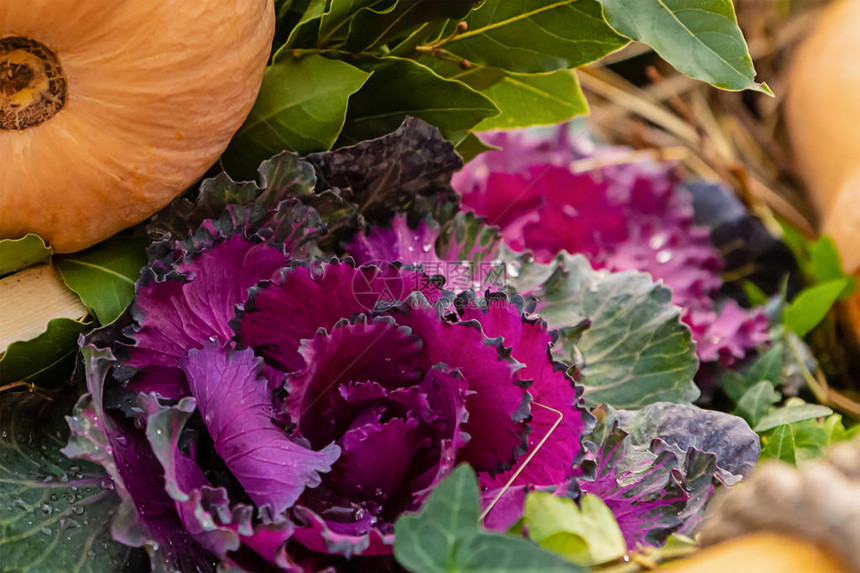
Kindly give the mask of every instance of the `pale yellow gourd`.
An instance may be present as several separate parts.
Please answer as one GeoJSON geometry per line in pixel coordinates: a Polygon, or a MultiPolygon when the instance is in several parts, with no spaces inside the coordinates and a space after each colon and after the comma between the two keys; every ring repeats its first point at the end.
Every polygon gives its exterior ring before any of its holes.
{"type": "Polygon", "coordinates": [[[734,573],[738,572],[761,573],[853,573],[824,550],[817,546],[800,539],[774,533],[764,532],[751,534],[727,541],[707,549],[690,558],[672,563],[657,570],[662,573],[734,573]]]}
{"type": "MultiPolygon", "coordinates": [[[[808,186],[809,195],[819,215],[821,233],[833,237],[841,254],[845,271],[860,276],[860,58],[860,0],[838,0],[827,5],[808,38],[802,43],[791,62],[785,112],[797,165],[808,186]]],[[[856,293],[843,305],[856,340],[860,344],[860,293],[856,293]]]]}
{"type": "Polygon", "coordinates": [[[258,93],[274,33],[274,0],[0,0],[0,238],[16,238],[31,232],[39,234],[58,252],[72,252],[85,248],[149,217],[200,178],[221,154],[250,111],[258,93]]]}
{"type": "Polygon", "coordinates": [[[860,58],[860,0],[838,0],[827,6],[809,36],[800,46],[790,64],[785,114],[791,137],[796,163],[808,186],[810,197],[819,214],[821,232],[833,237],[840,250],[847,272],[853,272],[860,268],[860,58]]]}

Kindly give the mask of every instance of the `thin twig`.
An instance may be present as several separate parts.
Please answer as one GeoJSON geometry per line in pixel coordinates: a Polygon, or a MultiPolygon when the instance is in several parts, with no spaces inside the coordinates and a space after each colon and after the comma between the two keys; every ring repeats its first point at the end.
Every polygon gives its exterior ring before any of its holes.
{"type": "Polygon", "coordinates": [[[564,416],[562,412],[558,410],[536,402],[532,402],[532,406],[538,406],[555,413],[558,417],[549,430],[510,478],[501,490],[483,512],[480,516],[480,520],[484,519],[507,491],[540,450],[562,421],[564,416]]]}

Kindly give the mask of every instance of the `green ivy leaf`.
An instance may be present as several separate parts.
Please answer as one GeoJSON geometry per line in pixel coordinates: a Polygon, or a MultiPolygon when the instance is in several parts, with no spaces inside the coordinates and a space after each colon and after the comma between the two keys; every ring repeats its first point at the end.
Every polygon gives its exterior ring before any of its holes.
{"type": "Polygon", "coordinates": [[[475,473],[468,465],[461,465],[437,486],[425,502],[419,514],[403,515],[395,524],[395,557],[399,563],[414,573],[512,573],[526,571],[545,571],[551,573],[578,573],[581,569],[519,537],[488,533],[480,527],[480,493],[475,473]]]}
{"type": "Polygon", "coordinates": [[[460,465],[442,482],[435,488],[424,504],[419,514],[402,516],[395,524],[395,556],[400,564],[418,573],[439,571],[448,572],[448,564],[455,562],[457,542],[468,536],[479,532],[480,504],[480,493],[474,472],[468,465],[460,465]]]}
{"type": "Polygon", "coordinates": [[[145,249],[149,240],[118,235],[89,249],[75,254],[55,257],[55,265],[67,286],[78,295],[86,306],[92,309],[101,324],[108,324],[118,318],[132,301],[134,294],[135,282],[147,260],[145,249]]]}
{"type": "Polygon", "coordinates": [[[783,461],[791,464],[796,465],[797,461],[795,449],[796,450],[793,430],[790,425],[782,425],[777,428],[767,437],[765,446],[762,450],[761,455],[761,459],[773,459],[783,461]]]}
{"type": "Polygon", "coordinates": [[[737,21],[731,0],[599,0],[603,6],[606,19],[614,29],[628,38],[648,44],[662,57],[680,71],[690,76],[707,82],[719,88],[735,91],[749,89],[772,95],[766,84],[756,84],[754,67],[737,21]]]}
{"type": "Polygon", "coordinates": [[[296,59],[287,53],[266,69],[260,94],[250,115],[231,143],[223,159],[226,170],[237,177],[253,178],[260,162],[286,149],[302,154],[330,150],[343,128],[350,97],[366,83],[371,74],[344,62],[313,54],[296,59]]]}
{"type": "Polygon", "coordinates": [[[627,544],[612,512],[599,497],[592,495],[584,495],[579,503],[570,499],[543,492],[533,492],[527,496],[524,511],[526,528],[530,539],[582,565],[594,565],[607,562],[622,557],[627,551],[627,544]]]}
{"type": "MultiPolygon", "coordinates": [[[[595,0],[488,0],[465,18],[469,29],[441,46],[458,57],[484,65],[495,66],[516,73],[538,73],[573,68],[593,61],[624,46],[628,41],[614,32],[603,19],[600,6],[595,0]]],[[[455,23],[451,22],[443,35],[454,32],[455,23]]]]}
{"type": "Polygon", "coordinates": [[[749,388],[746,378],[738,372],[729,370],[720,375],[720,387],[724,394],[736,404],[740,398],[749,388]]]}
{"type": "Polygon", "coordinates": [[[850,284],[847,278],[832,280],[804,290],[783,310],[783,322],[786,329],[802,338],[823,320],[831,308],[850,284]]]}
{"type": "Polygon", "coordinates": [[[746,391],[738,400],[737,407],[733,413],[744,418],[749,423],[751,427],[755,427],[772,406],[780,401],[782,397],[780,393],[775,390],[772,382],[764,380],[755,384],[746,391]]]}
{"type": "Polygon", "coordinates": [[[779,426],[816,418],[823,418],[829,416],[833,413],[831,409],[827,407],[815,404],[801,404],[799,405],[792,405],[777,409],[761,418],[753,429],[757,432],[764,432],[779,426]]]}
{"type": "Polygon", "coordinates": [[[8,239],[0,240],[0,277],[4,276],[50,259],[53,252],[38,235],[30,234],[18,239],[8,239]]]}
{"type": "Polygon", "coordinates": [[[501,111],[500,115],[483,120],[475,129],[479,131],[498,129],[509,129],[526,127],[536,125],[548,125],[566,121],[576,116],[588,114],[589,108],[574,72],[570,70],[560,70],[543,74],[520,74],[508,73],[498,82],[481,92],[492,100],[501,111]]]}
{"type": "Polygon", "coordinates": [[[537,265],[520,258],[518,263],[509,267],[508,280],[516,290],[534,295],[540,302],[537,310],[551,328],[559,330],[559,350],[567,362],[577,364],[585,390],[585,400],[591,404],[606,403],[619,408],[637,408],[659,401],[687,403],[697,399],[699,391],[693,380],[699,364],[689,328],[680,322],[680,309],[671,304],[671,291],[656,282],[647,273],[595,271],[585,257],[562,252],[550,265],[537,265]]]}
{"type": "Polygon", "coordinates": [[[140,564],[141,552],[112,541],[110,530],[110,517],[118,504],[118,498],[110,486],[110,480],[99,466],[87,462],[67,459],[59,449],[65,445],[68,431],[63,415],[71,410],[71,403],[64,399],[49,399],[28,393],[7,392],[0,394],[0,523],[0,570],[18,573],[69,573],[73,572],[108,573],[121,570],[133,570],[132,564],[140,564]]]}
{"type": "Polygon", "coordinates": [[[361,90],[351,98],[341,143],[350,144],[384,135],[395,130],[407,116],[418,117],[439,128],[446,138],[457,143],[465,138],[469,131],[486,118],[498,115],[499,111],[490,99],[459,81],[443,78],[428,67],[411,60],[391,57],[381,59],[369,58],[355,62],[359,67],[373,74],[361,90]]]}
{"type": "Polygon", "coordinates": [[[21,382],[46,387],[56,386],[58,382],[65,382],[73,369],[78,347],[77,343],[79,335],[88,330],[91,324],[62,318],[49,321],[46,331],[32,340],[13,342],[0,357],[0,386],[21,382]]]}
{"type": "Polygon", "coordinates": [[[853,439],[860,431],[860,425],[856,425],[847,430],[844,424],[841,415],[837,414],[833,414],[821,423],[821,426],[824,430],[827,437],[826,444],[830,444],[853,439]]]}
{"type": "Polygon", "coordinates": [[[726,371],[721,378],[721,389],[736,405],[744,393],[760,382],[767,381],[775,387],[782,383],[784,362],[784,345],[782,341],[778,341],[766,352],[757,358],[745,376],[735,371],[726,371]]]}
{"type": "MultiPolygon", "coordinates": [[[[821,458],[829,447],[835,443],[853,439],[860,430],[860,426],[855,426],[847,430],[842,422],[841,415],[833,414],[823,420],[813,419],[807,419],[789,424],[794,442],[794,454],[797,462],[813,460],[821,458]]],[[[768,440],[774,432],[768,431],[763,433],[763,440],[768,440]]],[[[791,405],[787,407],[797,407],[791,405]]]]}
{"type": "MultiPolygon", "coordinates": [[[[455,561],[445,571],[449,573],[516,573],[531,572],[552,573],[584,573],[586,570],[549,551],[545,550],[522,538],[505,535],[482,533],[468,536],[459,543],[455,561]]],[[[423,573],[420,569],[415,573],[423,573]]],[[[428,573],[432,570],[424,570],[428,573]]]]}
{"type": "Polygon", "coordinates": [[[784,364],[784,344],[776,341],[770,349],[757,359],[750,369],[747,375],[747,380],[752,384],[765,380],[769,381],[775,386],[781,382],[784,364]]]}

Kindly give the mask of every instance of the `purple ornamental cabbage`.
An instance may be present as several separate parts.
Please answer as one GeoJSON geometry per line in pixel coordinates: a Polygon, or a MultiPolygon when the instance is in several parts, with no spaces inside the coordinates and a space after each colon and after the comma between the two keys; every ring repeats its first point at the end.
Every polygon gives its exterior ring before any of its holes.
{"type": "Polygon", "coordinates": [[[490,287],[504,286],[500,282],[504,275],[501,264],[497,259],[499,243],[498,229],[487,225],[484,220],[471,213],[459,212],[442,227],[430,217],[419,221],[415,226],[409,224],[407,214],[400,212],[393,217],[388,227],[374,226],[354,236],[351,241],[343,245],[345,252],[361,264],[396,261],[422,268],[427,275],[441,275],[446,278],[445,288],[457,293],[471,289],[479,293],[490,287]]]}
{"type": "MultiPolygon", "coordinates": [[[[539,486],[572,495],[590,489],[581,483],[600,475],[598,495],[631,503],[610,505],[633,530],[651,531],[637,501],[671,496],[660,532],[683,526],[685,511],[706,497],[675,491],[666,480],[646,479],[635,496],[626,495],[631,476],[611,471],[586,473],[588,466],[608,457],[582,439],[595,423],[581,401],[582,390],[549,352],[554,341],[544,322],[525,312],[523,298],[495,293],[479,298],[467,290],[456,297],[440,287],[439,279],[397,263],[357,266],[350,260],[307,262],[319,253],[314,240],[326,231],[318,213],[298,200],[263,194],[264,204],[229,205],[182,240],[159,242],[154,260],[142,273],[126,328],[108,327],[91,335],[83,347],[89,389],[72,418],[68,455],[97,461],[107,468],[123,501],[111,525],[115,538],[129,545],[148,547],[154,570],[224,571],[395,571],[391,555],[393,523],[401,513],[417,510],[432,489],[456,463],[467,462],[478,471],[487,503],[520,471],[487,520],[490,527],[523,510],[515,497],[539,486]],[[546,436],[544,446],[522,466],[546,436]]],[[[440,230],[435,252],[440,260],[487,256],[494,250],[495,237],[463,222],[440,230]]],[[[660,467],[681,480],[685,469],[668,463],[660,467]]],[[[425,238],[419,235],[410,246],[424,250],[425,238]]],[[[292,167],[279,174],[289,180],[292,167]]],[[[391,252],[367,256],[386,259],[391,252]]]]}
{"type": "MultiPolygon", "coordinates": [[[[470,463],[491,484],[499,483],[555,420],[549,411],[532,405],[533,400],[565,411],[564,422],[519,478],[521,482],[555,480],[571,474],[581,451],[580,438],[593,420],[581,404],[581,390],[549,354],[550,337],[543,322],[524,315],[521,299],[496,294],[481,300],[467,292],[455,301],[422,273],[395,265],[355,267],[349,260],[311,265],[291,258],[288,246],[263,241],[260,236],[207,220],[196,240],[178,242],[169,257],[155,262],[142,274],[125,340],[106,344],[110,331],[99,332],[85,347],[90,392],[70,422],[74,432],[67,453],[103,463],[125,501],[113,524],[114,537],[130,545],[148,547],[154,563],[176,571],[213,571],[216,562],[239,571],[273,567],[286,571],[385,570],[391,566],[393,523],[401,513],[417,510],[430,491],[458,462],[470,463]]],[[[242,220],[233,212],[221,222],[242,220]]]]}
{"type": "MultiPolygon", "coordinates": [[[[615,410],[605,405],[593,409],[597,424],[582,438],[582,460],[572,472],[542,481],[521,482],[506,490],[487,516],[484,525],[504,532],[523,516],[525,498],[529,492],[539,490],[564,496],[597,495],[612,510],[630,550],[642,545],[661,547],[672,532],[694,535],[701,522],[705,506],[718,484],[733,485],[752,469],[759,456],[759,438],[742,418],[725,413],[700,409],[696,406],[658,402],[636,411],[615,410]]],[[[498,495],[499,489],[488,488],[484,492],[484,504],[490,503],[498,495]]]]}
{"type": "Polygon", "coordinates": [[[500,228],[503,241],[516,251],[530,250],[539,262],[550,262],[559,251],[585,254],[595,267],[613,271],[636,270],[650,273],[655,280],[661,280],[673,290],[673,303],[684,309],[682,320],[690,326],[702,362],[720,361],[726,366],[744,357],[748,351],[767,339],[767,320],[759,310],[746,311],[729,299],[718,308],[712,298],[721,286],[722,258],[710,241],[708,228],[694,225],[691,196],[676,189],[679,183],[670,165],[645,162],[612,165],[627,150],[572,141],[562,128],[555,139],[534,139],[523,133],[498,133],[485,136],[485,141],[503,149],[482,154],[454,177],[455,188],[463,194],[463,206],[500,228]],[[608,165],[581,173],[574,171],[573,163],[585,159],[594,159],[608,165]]]}

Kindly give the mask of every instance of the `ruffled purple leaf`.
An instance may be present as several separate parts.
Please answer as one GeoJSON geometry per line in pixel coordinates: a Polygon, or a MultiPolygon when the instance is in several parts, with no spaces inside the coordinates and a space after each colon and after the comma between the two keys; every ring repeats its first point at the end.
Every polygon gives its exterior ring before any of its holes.
{"type": "Polygon", "coordinates": [[[473,320],[452,322],[444,318],[420,295],[413,295],[405,302],[388,310],[398,324],[409,327],[415,335],[424,342],[417,364],[425,371],[440,363],[459,368],[472,393],[466,401],[470,419],[463,429],[471,439],[459,453],[458,461],[466,461],[478,470],[496,473],[510,468],[517,456],[525,450],[525,441],[528,428],[524,421],[528,414],[529,394],[515,372],[523,366],[511,358],[499,339],[488,339],[484,334],[478,321],[473,320]]]}
{"type": "Polygon", "coordinates": [[[312,337],[319,328],[330,329],[341,319],[372,311],[377,304],[403,300],[413,291],[423,292],[430,300],[442,300],[444,293],[422,273],[392,265],[356,267],[348,261],[310,266],[297,264],[286,267],[279,279],[263,284],[253,290],[234,324],[238,340],[245,345],[253,348],[270,363],[285,371],[300,370],[305,363],[299,353],[300,341],[312,337]]]}
{"type": "MultiPolygon", "coordinates": [[[[523,517],[525,500],[528,493],[535,490],[535,486],[527,485],[517,485],[504,490],[498,487],[483,489],[481,493],[482,508],[489,511],[485,517],[483,523],[486,528],[497,531],[507,531],[523,517]]],[[[481,479],[479,475],[479,484],[481,479]]]]}
{"type": "Polygon", "coordinates": [[[443,138],[438,129],[419,119],[407,117],[397,130],[382,137],[326,153],[311,154],[306,159],[317,168],[320,184],[323,188],[339,188],[355,206],[354,213],[360,213],[375,223],[390,218],[390,213],[409,207],[415,210],[414,205],[423,205],[431,212],[443,204],[456,203],[457,197],[450,185],[450,175],[463,166],[462,159],[456,154],[453,144],[443,138]]]}
{"type": "MultiPolygon", "coordinates": [[[[600,407],[594,410],[598,423],[594,431],[583,439],[587,459],[578,470],[577,484],[582,492],[599,496],[613,512],[630,549],[639,544],[660,546],[671,533],[678,531],[693,534],[706,504],[720,480],[716,454],[702,451],[692,446],[683,450],[653,434],[647,444],[640,444],[630,437],[630,432],[622,428],[614,411],[605,407],[600,407]]],[[[638,439],[645,441],[641,433],[638,439]]]]}
{"type": "Polygon", "coordinates": [[[360,264],[376,263],[380,261],[391,262],[397,261],[412,265],[434,265],[441,261],[435,253],[435,243],[439,233],[438,223],[422,219],[414,229],[410,227],[405,214],[397,214],[391,222],[391,227],[373,226],[362,233],[357,234],[350,243],[344,245],[345,252],[351,256],[360,264]]]}
{"type": "MultiPolygon", "coordinates": [[[[451,469],[458,450],[469,440],[462,427],[468,418],[466,403],[469,393],[466,381],[459,371],[437,365],[425,374],[415,368],[422,350],[422,342],[407,327],[398,326],[389,316],[368,320],[365,315],[358,315],[354,321],[339,321],[329,334],[322,328],[313,339],[304,341],[301,351],[308,365],[303,370],[289,375],[287,382],[290,394],[286,402],[287,413],[297,424],[298,430],[313,444],[335,438],[344,452],[318,490],[308,491],[299,503],[325,523],[324,532],[348,538],[353,546],[369,546],[371,539],[390,532],[394,518],[402,512],[416,509],[432,487],[451,469]]],[[[308,540],[307,548],[321,552],[322,539],[308,540]]],[[[311,536],[312,531],[303,531],[301,539],[311,536]]],[[[349,550],[362,554],[360,547],[349,550]]]]}
{"type": "Polygon", "coordinates": [[[111,528],[114,539],[133,547],[147,547],[154,568],[168,570],[214,572],[214,557],[198,544],[184,527],[175,510],[174,501],[166,494],[163,473],[152,469],[161,467],[148,443],[144,433],[138,430],[133,419],[128,419],[120,412],[105,409],[105,382],[111,368],[117,362],[110,351],[83,344],[81,351],[85,362],[88,393],[81,398],[69,423],[72,433],[67,447],[64,451],[69,457],[85,459],[101,464],[107,470],[122,501],[112,520],[111,528]]]}
{"type": "Polygon", "coordinates": [[[685,315],[685,320],[690,326],[694,337],[697,341],[697,351],[704,362],[719,362],[723,364],[732,364],[744,358],[750,349],[766,343],[769,339],[767,318],[763,310],[748,310],[741,308],[734,300],[726,300],[720,310],[704,309],[700,310],[694,309],[685,315]]]}
{"type": "Polygon", "coordinates": [[[683,455],[691,448],[714,454],[723,481],[734,482],[749,474],[758,461],[760,450],[760,439],[743,418],[722,412],[702,409],[692,405],[684,405],[659,402],[635,411],[620,410],[616,413],[620,426],[626,430],[632,443],[638,446],[649,446],[652,439],[658,438],[679,455],[683,455]]]}
{"type": "Polygon", "coordinates": [[[505,242],[516,251],[529,250],[539,262],[548,262],[562,250],[586,256],[597,269],[646,272],[672,289],[673,303],[684,308],[683,321],[692,327],[701,360],[733,364],[766,337],[766,327],[754,312],[741,317],[729,308],[717,313],[712,298],[719,294],[723,261],[710,239],[709,229],[694,224],[691,196],[680,187],[671,165],[646,162],[616,164],[616,156],[626,153],[623,149],[595,146],[585,141],[570,138],[563,127],[554,138],[532,138],[527,134],[487,134],[487,141],[504,149],[484,153],[454,177],[454,187],[464,194],[463,205],[500,227],[505,242]],[[576,161],[595,159],[606,166],[579,174],[571,167],[576,161]]]}
{"type": "MultiPolygon", "coordinates": [[[[521,472],[513,485],[548,485],[561,483],[567,479],[581,452],[580,440],[594,422],[581,400],[582,386],[577,387],[567,373],[567,366],[554,360],[550,352],[555,341],[543,321],[536,318],[529,318],[522,312],[522,299],[511,301],[504,294],[496,294],[480,300],[466,294],[457,300],[463,320],[477,320],[488,338],[500,337],[504,346],[511,349],[511,356],[523,365],[516,375],[529,389],[532,399],[528,452],[541,448],[521,472]]],[[[481,484],[485,487],[503,487],[519,465],[493,478],[481,475],[481,484]]]]}
{"type": "Polygon", "coordinates": [[[181,364],[191,390],[217,452],[248,495],[258,506],[269,506],[275,515],[279,515],[293,505],[306,488],[314,488],[322,482],[321,473],[328,473],[340,454],[340,448],[333,444],[328,444],[315,451],[290,439],[284,430],[273,422],[273,398],[265,377],[261,376],[262,362],[250,350],[234,351],[214,342],[206,345],[200,350],[191,350],[181,364]]]}
{"type": "MultiPolygon", "coordinates": [[[[244,504],[232,504],[226,489],[222,487],[214,487],[204,475],[196,460],[195,443],[192,439],[187,446],[180,447],[183,429],[196,406],[195,398],[186,398],[175,406],[166,406],[153,396],[142,396],[143,408],[148,414],[146,435],[164,469],[166,490],[176,504],[176,510],[184,526],[196,541],[221,559],[219,571],[230,565],[242,571],[240,565],[227,557],[228,553],[237,551],[244,544],[263,558],[285,570],[293,570],[295,566],[287,555],[286,546],[294,531],[294,523],[282,517],[273,522],[252,521],[254,507],[244,504]]],[[[239,563],[246,561],[242,554],[234,554],[239,563]]]]}
{"type": "Polygon", "coordinates": [[[352,241],[344,245],[346,253],[353,257],[361,264],[396,261],[422,268],[427,275],[444,275],[448,290],[460,291],[469,288],[484,289],[493,277],[493,270],[499,275],[499,267],[490,263],[497,251],[499,237],[497,228],[486,225],[485,221],[471,213],[461,212],[441,227],[431,218],[423,219],[414,227],[409,224],[405,213],[395,215],[389,227],[375,226],[355,236],[352,241]]]}
{"type": "Polygon", "coordinates": [[[196,462],[193,451],[182,452],[179,446],[182,431],[188,419],[196,409],[195,398],[185,398],[174,406],[162,405],[154,395],[141,394],[141,405],[147,417],[146,436],[164,471],[165,490],[174,501],[179,518],[188,533],[204,548],[223,559],[229,552],[238,550],[241,544],[239,532],[250,536],[253,532],[251,521],[253,508],[249,506],[237,506],[234,512],[230,507],[230,501],[225,488],[213,488],[196,462]]]}
{"type": "Polygon", "coordinates": [[[332,529],[329,522],[323,519],[312,510],[299,506],[293,512],[298,523],[294,536],[296,540],[309,550],[324,554],[339,555],[347,557],[368,556],[379,556],[390,555],[393,550],[394,534],[390,533],[384,534],[377,529],[371,529],[367,534],[354,535],[339,533],[332,529]]]}
{"type": "Polygon", "coordinates": [[[259,182],[235,182],[225,172],[203,182],[194,200],[187,195],[174,200],[172,204],[154,216],[147,229],[155,241],[149,249],[151,260],[175,258],[180,253],[199,252],[218,237],[225,238],[239,233],[248,238],[255,237],[284,246],[286,251],[302,258],[310,253],[302,251],[325,229],[313,208],[305,207],[298,199],[308,200],[313,194],[316,181],[314,167],[294,154],[285,152],[263,163],[258,170],[259,182]]]}
{"type": "Polygon", "coordinates": [[[246,300],[248,290],[259,281],[273,278],[286,263],[287,259],[281,250],[263,243],[254,243],[237,235],[215,245],[192,260],[177,265],[176,274],[164,280],[152,279],[139,283],[133,309],[134,323],[127,333],[134,341],[133,345],[122,348],[124,368],[138,369],[137,378],[132,381],[132,389],[143,392],[157,391],[163,396],[175,399],[187,395],[187,388],[177,367],[179,362],[190,349],[200,348],[209,340],[228,341],[235,335],[229,324],[236,314],[236,306],[246,300]]]}
{"type": "Polygon", "coordinates": [[[395,418],[385,421],[378,418],[361,421],[348,429],[341,440],[343,455],[331,477],[332,485],[345,495],[354,499],[386,499],[404,478],[408,469],[408,463],[419,451],[430,447],[429,436],[422,436],[419,419],[413,414],[405,419],[395,418]],[[369,483],[377,487],[372,491],[364,491],[369,483]]]}
{"type": "Polygon", "coordinates": [[[661,546],[670,533],[679,529],[683,524],[680,515],[687,503],[688,497],[674,471],[679,464],[673,451],[663,451],[657,455],[646,447],[634,447],[628,442],[626,433],[616,426],[606,432],[601,443],[588,443],[589,447],[594,448],[593,458],[584,462],[581,470],[585,476],[578,479],[578,486],[583,492],[599,496],[612,511],[628,545],[632,549],[638,544],[661,546]]]}
{"type": "MultiPolygon", "coordinates": [[[[354,323],[342,319],[336,323],[328,334],[323,328],[311,339],[304,341],[298,350],[306,366],[300,371],[289,376],[287,382],[289,393],[286,403],[286,412],[298,425],[296,430],[316,448],[328,443],[338,434],[337,421],[345,419],[334,415],[333,409],[342,398],[351,403],[361,398],[344,393],[356,394],[363,392],[369,399],[376,388],[372,385],[355,385],[364,382],[375,382],[382,395],[369,403],[376,403],[379,399],[389,397],[386,391],[418,384],[422,373],[417,362],[421,352],[422,341],[407,328],[400,327],[391,319],[380,318],[368,321],[367,315],[358,315],[354,323]]],[[[344,413],[345,408],[341,407],[339,413],[344,413]]]]}

